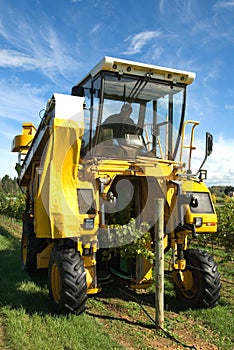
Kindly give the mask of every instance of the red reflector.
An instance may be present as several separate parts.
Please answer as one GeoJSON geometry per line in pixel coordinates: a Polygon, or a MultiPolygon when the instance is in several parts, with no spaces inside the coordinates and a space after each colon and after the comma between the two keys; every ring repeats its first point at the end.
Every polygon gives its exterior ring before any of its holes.
{"type": "Polygon", "coordinates": [[[207,221],[206,226],[216,226],[216,223],[214,222],[208,222],[207,221]]]}

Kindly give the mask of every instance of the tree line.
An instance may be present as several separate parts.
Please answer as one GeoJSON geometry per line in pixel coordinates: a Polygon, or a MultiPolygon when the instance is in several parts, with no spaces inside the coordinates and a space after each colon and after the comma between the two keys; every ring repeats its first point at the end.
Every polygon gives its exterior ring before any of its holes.
{"type": "Polygon", "coordinates": [[[216,186],[218,185],[209,187],[209,189],[212,195],[212,199],[215,204],[221,204],[230,202],[233,197],[234,199],[234,187],[230,185],[226,186],[216,186]]]}
{"type": "Polygon", "coordinates": [[[3,215],[19,220],[21,219],[24,211],[25,205],[24,195],[20,189],[17,183],[17,178],[12,179],[7,175],[6,175],[1,179],[0,180],[0,215],[3,215]]]}

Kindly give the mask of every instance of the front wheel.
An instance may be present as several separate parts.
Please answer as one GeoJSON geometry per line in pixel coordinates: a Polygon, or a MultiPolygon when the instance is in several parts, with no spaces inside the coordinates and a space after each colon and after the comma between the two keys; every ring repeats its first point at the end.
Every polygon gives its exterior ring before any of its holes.
{"type": "Polygon", "coordinates": [[[173,271],[173,278],[174,282],[175,290],[177,297],[182,304],[184,306],[192,308],[205,308],[214,307],[217,303],[220,296],[220,287],[221,289],[220,275],[218,271],[218,267],[214,260],[212,256],[207,253],[207,252],[195,249],[189,249],[184,252],[184,256],[186,260],[186,269],[180,272],[178,271],[173,271]]]}
{"type": "Polygon", "coordinates": [[[79,253],[73,248],[56,247],[53,251],[51,255],[48,271],[48,281],[50,296],[52,301],[54,312],[62,314],[66,314],[70,312],[78,314],[82,313],[84,311],[87,297],[87,292],[86,275],[82,258],[81,258],[79,253]]]}

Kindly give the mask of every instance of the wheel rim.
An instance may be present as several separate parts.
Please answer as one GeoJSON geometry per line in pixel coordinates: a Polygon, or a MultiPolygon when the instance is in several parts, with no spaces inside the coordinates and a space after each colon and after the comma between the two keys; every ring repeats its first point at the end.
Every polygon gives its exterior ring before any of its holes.
{"type": "Polygon", "coordinates": [[[196,295],[198,291],[199,287],[198,285],[198,281],[194,275],[190,270],[185,270],[183,273],[183,278],[179,277],[179,284],[181,285],[180,289],[182,294],[188,299],[193,299],[196,295]]]}
{"type": "Polygon", "coordinates": [[[51,287],[54,300],[56,304],[59,304],[61,298],[60,295],[60,285],[61,287],[60,278],[60,274],[59,269],[56,263],[54,263],[52,267],[51,274],[51,287]]]}
{"type": "Polygon", "coordinates": [[[26,234],[23,234],[21,246],[22,260],[23,265],[24,265],[25,267],[27,258],[28,246],[28,239],[26,234]]]}

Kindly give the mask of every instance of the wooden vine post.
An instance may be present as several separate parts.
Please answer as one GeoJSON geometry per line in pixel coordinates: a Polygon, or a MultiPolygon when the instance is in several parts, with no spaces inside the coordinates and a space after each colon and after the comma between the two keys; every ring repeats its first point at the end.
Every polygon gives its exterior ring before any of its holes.
{"type": "Polygon", "coordinates": [[[156,198],[155,201],[156,214],[155,235],[155,302],[156,316],[155,318],[156,322],[156,326],[163,328],[164,326],[164,198],[156,198]]]}

